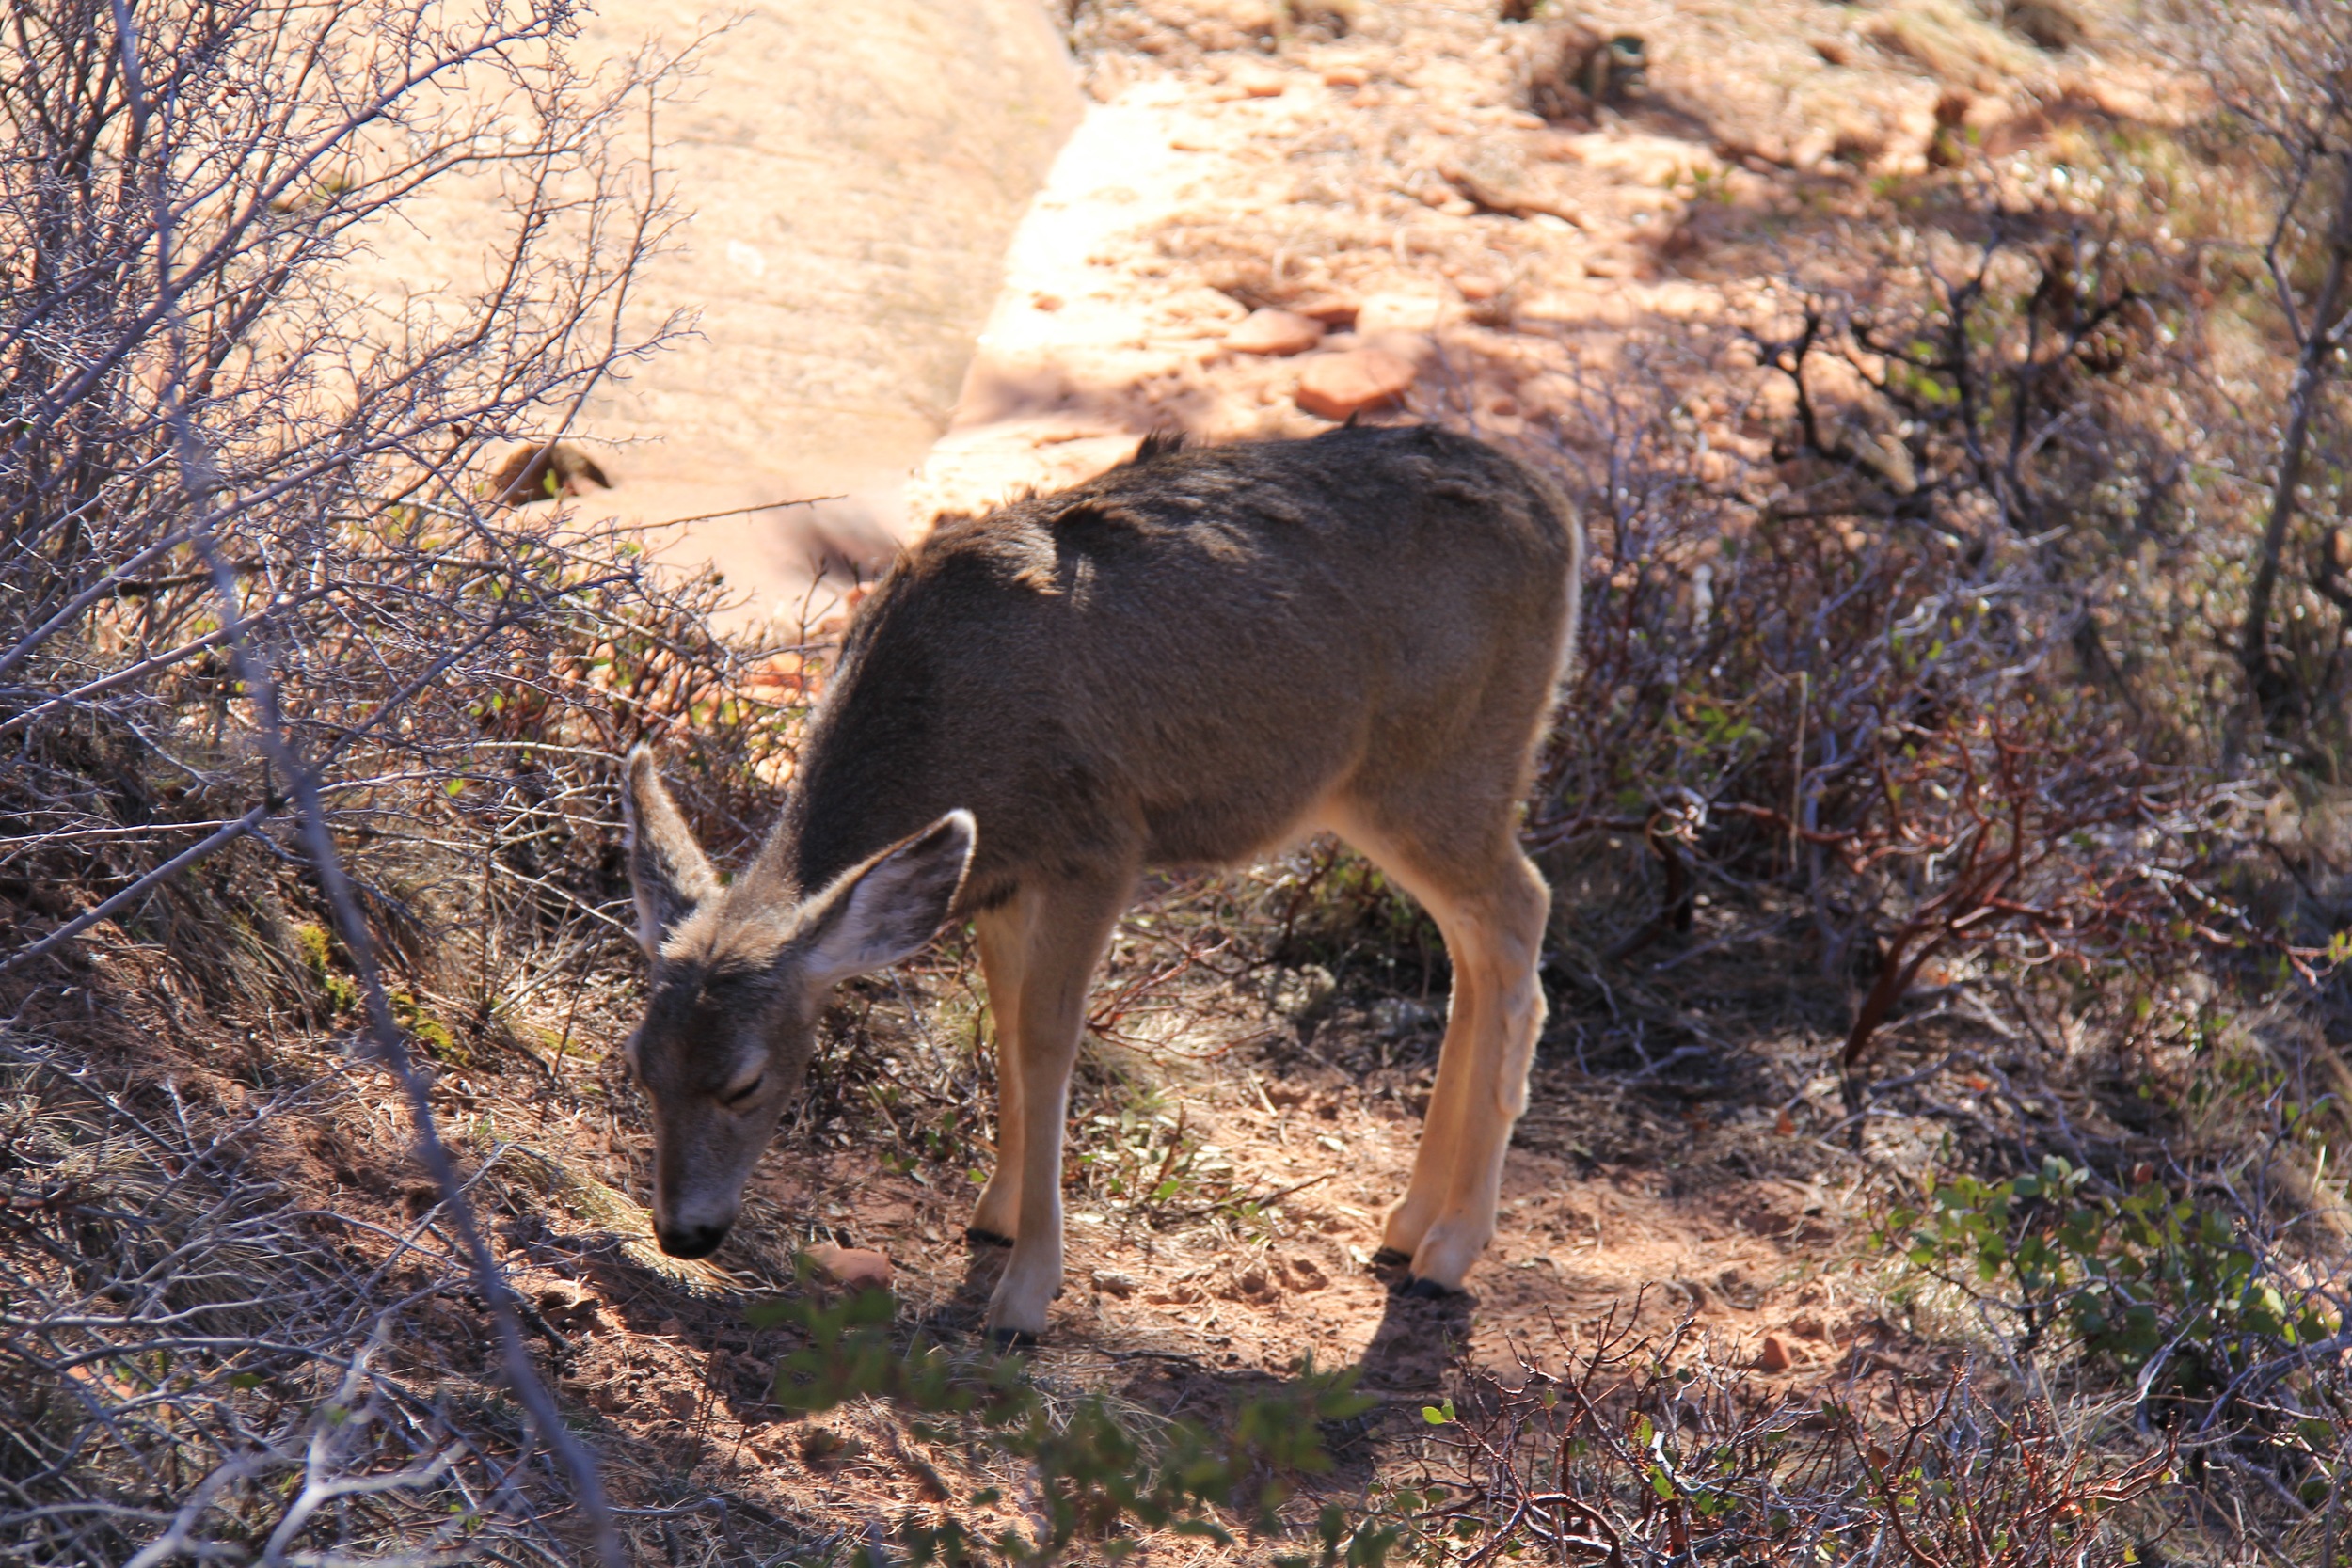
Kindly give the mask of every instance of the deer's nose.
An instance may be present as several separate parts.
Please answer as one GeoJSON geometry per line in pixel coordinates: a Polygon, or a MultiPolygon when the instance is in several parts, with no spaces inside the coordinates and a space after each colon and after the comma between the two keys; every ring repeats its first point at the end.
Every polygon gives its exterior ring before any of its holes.
{"type": "Polygon", "coordinates": [[[726,1224],[663,1227],[658,1228],[658,1241],[661,1251],[668,1256],[691,1259],[704,1258],[716,1250],[725,1238],[729,1227],[726,1224]]]}

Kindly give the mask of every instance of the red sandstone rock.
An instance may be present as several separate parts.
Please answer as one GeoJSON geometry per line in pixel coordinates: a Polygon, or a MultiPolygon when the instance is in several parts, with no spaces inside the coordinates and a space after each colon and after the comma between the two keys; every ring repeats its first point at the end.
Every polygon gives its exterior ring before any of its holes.
{"type": "Polygon", "coordinates": [[[807,1255],[828,1281],[849,1290],[890,1290],[894,1277],[892,1261],[882,1253],[866,1249],[842,1247],[829,1243],[821,1243],[809,1249],[807,1255]]]}
{"type": "Polygon", "coordinates": [[[1288,81],[1279,71],[1262,67],[1244,67],[1229,76],[1229,83],[1236,92],[1249,98],[1270,98],[1281,96],[1287,90],[1288,81]]]}
{"type": "Polygon", "coordinates": [[[1268,356],[1291,356],[1313,348],[1321,342],[1325,330],[1323,324],[1309,317],[1285,310],[1268,308],[1257,309],[1225,335],[1225,346],[1233,352],[1268,356]]]}
{"type": "Polygon", "coordinates": [[[1298,406],[1310,414],[1335,420],[1392,402],[1412,385],[1416,372],[1411,362],[1379,349],[1363,349],[1319,356],[1309,361],[1302,374],[1296,398],[1298,406]]]}

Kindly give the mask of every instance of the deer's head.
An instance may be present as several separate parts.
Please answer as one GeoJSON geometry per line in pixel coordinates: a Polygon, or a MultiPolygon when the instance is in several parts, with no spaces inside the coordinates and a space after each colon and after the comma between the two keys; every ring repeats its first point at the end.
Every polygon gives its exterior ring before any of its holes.
{"type": "Polygon", "coordinates": [[[628,758],[624,790],[640,940],[652,967],[646,1018],[625,1047],[629,1069],[649,1100],[656,1142],[655,1222],[660,1248],[675,1257],[700,1258],[717,1249],[737,1216],[741,1190],[805,1073],[819,1016],[833,987],[843,978],[889,965],[923,946],[943,924],[961,886],[975,841],[974,817],[958,810],[847,871],[827,888],[807,894],[758,870],[723,887],[664,786],[651,752],[641,747],[628,758]]]}

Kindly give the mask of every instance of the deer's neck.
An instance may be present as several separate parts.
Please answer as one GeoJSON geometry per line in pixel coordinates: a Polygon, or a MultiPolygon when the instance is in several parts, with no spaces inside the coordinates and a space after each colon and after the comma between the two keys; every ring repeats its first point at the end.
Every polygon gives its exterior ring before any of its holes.
{"type": "Polygon", "coordinates": [[[945,799],[932,703],[919,658],[887,657],[847,661],[812,721],[778,824],[759,858],[760,875],[782,878],[801,895],[821,889],[865,860],[929,825],[960,802],[945,799]]]}

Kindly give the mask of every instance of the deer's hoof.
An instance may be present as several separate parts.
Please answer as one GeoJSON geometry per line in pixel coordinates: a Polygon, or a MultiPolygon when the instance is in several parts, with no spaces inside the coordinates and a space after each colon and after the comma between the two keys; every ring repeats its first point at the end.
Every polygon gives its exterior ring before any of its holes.
{"type": "Polygon", "coordinates": [[[1014,1238],[985,1227],[972,1226],[965,1228],[964,1235],[967,1242],[975,1245],[996,1247],[1011,1247],[1014,1243],[1014,1238]]]}
{"type": "Polygon", "coordinates": [[[1374,1267],[1390,1268],[1407,1265],[1411,1260],[1411,1254],[1393,1247],[1382,1246],[1374,1253],[1370,1260],[1374,1267]]]}
{"type": "Polygon", "coordinates": [[[993,1347],[1000,1352],[1009,1353],[1033,1350],[1039,1345],[1039,1335],[1027,1331],[1013,1329],[999,1328],[990,1330],[988,1337],[993,1347]]]}
{"type": "Polygon", "coordinates": [[[1428,1277],[1413,1276],[1406,1279],[1396,1288],[1395,1293],[1403,1298],[1437,1301],[1462,1297],[1467,1293],[1458,1288],[1449,1287],[1428,1277]]]}

